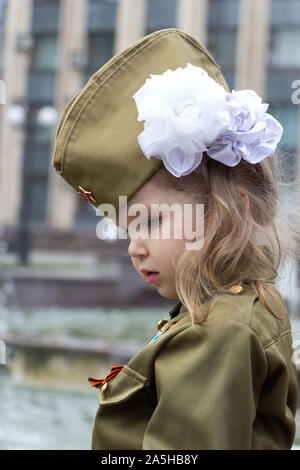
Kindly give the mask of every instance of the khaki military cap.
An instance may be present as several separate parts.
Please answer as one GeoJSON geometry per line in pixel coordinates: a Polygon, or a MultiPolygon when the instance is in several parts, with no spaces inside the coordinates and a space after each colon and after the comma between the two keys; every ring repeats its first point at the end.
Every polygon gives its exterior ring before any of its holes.
{"type": "Polygon", "coordinates": [[[201,67],[218,83],[230,91],[219,66],[205,48],[192,36],[175,27],[156,31],[144,37],[113,57],[95,73],[90,78],[86,84],[67,105],[61,116],[56,135],[52,162],[52,166],[65,180],[70,185],[95,207],[105,203],[115,206],[117,219],[119,210],[119,196],[127,196],[127,202],[141,186],[163,165],[162,161],[154,157],[149,160],[143,155],[136,138],[143,130],[144,123],[137,120],[138,112],[133,96],[151,74],[161,74],[169,69],[174,70],[180,67],[186,67],[188,63],[201,67]]]}

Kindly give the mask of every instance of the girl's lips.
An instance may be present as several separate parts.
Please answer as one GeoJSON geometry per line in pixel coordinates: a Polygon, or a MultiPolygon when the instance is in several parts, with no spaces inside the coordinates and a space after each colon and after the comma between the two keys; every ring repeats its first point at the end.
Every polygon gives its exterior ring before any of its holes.
{"type": "Polygon", "coordinates": [[[155,281],[157,278],[159,274],[158,272],[148,272],[150,273],[146,274],[146,281],[147,283],[151,283],[155,281]]]}

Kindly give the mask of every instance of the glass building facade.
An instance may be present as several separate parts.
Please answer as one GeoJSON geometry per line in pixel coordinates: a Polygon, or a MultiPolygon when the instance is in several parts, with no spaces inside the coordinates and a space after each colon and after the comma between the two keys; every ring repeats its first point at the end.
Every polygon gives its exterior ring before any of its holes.
{"type": "Polygon", "coordinates": [[[28,76],[27,101],[28,108],[26,136],[24,152],[24,183],[28,191],[29,211],[28,216],[31,223],[40,224],[45,224],[50,155],[53,135],[50,127],[44,127],[40,125],[37,119],[38,112],[42,107],[54,105],[54,96],[55,78],[58,65],[58,43],[57,38],[60,1],[56,0],[47,1],[35,0],[33,3],[31,32],[34,41],[34,45],[31,55],[29,72],[28,76]]]}
{"type": "MultiPolygon", "coordinates": [[[[60,66],[59,61],[59,44],[58,37],[60,10],[63,0],[32,0],[31,34],[35,44],[30,54],[30,64],[27,82],[27,95],[28,115],[23,158],[25,163],[23,177],[29,192],[30,208],[30,221],[34,224],[45,224],[50,166],[50,160],[53,135],[50,129],[39,125],[37,118],[38,112],[43,106],[54,106],[55,79],[60,66]]],[[[269,34],[270,40],[267,60],[265,100],[270,103],[269,111],[280,121],[284,128],[284,132],[281,146],[282,160],[286,168],[286,174],[291,181],[295,174],[295,157],[299,140],[298,131],[299,107],[292,103],[291,96],[294,90],[290,87],[293,81],[300,78],[300,27],[299,0],[270,0],[269,34]]],[[[239,9],[242,0],[207,0],[207,48],[220,66],[230,88],[234,88],[236,64],[236,52],[239,23],[239,9]]],[[[87,8],[84,23],[87,41],[87,56],[81,74],[81,86],[84,86],[90,77],[95,72],[114,55],[115,46],[118,0],[87,0],[87,8]]],[[[148,34],[156,30],[177,26],[179,0],[146,0],[144,32],[148,34]]],[[[93,207],[76,196],[75,226],[95,227],[95,212],[93,207]]],[[[4,17],[7,0],[0,0],[0,80],[2,69],[4,17]]]]}

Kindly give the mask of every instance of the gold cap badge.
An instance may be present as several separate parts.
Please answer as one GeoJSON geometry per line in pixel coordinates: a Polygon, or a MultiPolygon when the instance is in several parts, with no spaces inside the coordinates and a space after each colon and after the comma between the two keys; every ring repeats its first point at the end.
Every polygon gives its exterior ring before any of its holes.
{"type": "Polygon", "coordinates": [[[96,200],[92,197],[91,192],[84,189],[80,186],[79,187],[78,195],[79,194],[88,202],[92,202],[96,203],[96,200]]]}

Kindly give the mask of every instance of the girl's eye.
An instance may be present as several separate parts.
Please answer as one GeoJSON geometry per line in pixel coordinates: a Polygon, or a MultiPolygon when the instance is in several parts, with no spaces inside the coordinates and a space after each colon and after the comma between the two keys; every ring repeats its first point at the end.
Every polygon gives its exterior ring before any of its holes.
{"type": "Polygon", "coordinates": [[[159,225],[160,221],[160,217],[156,217],[154,218],[148,218],[148,228],[155,227],[159,225]]]}
{"type": "MultiPolygon", "coordinates": [[[[152,227],[154,229],[159,226],[162,219],[162,218],[160,215],[159,217],[155,217],[144,219],[144,221],[141,221],[140,224],[140,228],[143,230],[151,230],[152,227]]],[[[131,239],[130,234],[131,236],[130,232],[131,232],[129,228],[123,230],[126,230],[126,236],[131,239]]]]}

